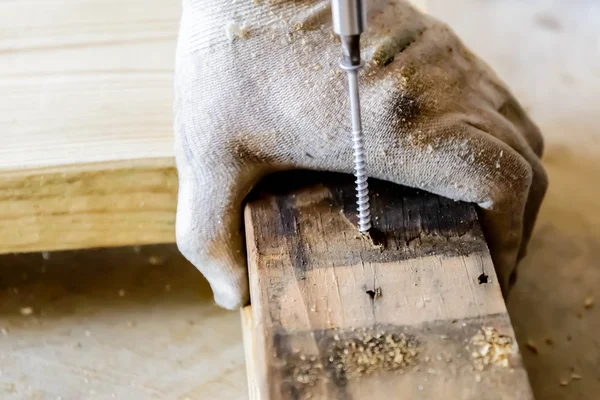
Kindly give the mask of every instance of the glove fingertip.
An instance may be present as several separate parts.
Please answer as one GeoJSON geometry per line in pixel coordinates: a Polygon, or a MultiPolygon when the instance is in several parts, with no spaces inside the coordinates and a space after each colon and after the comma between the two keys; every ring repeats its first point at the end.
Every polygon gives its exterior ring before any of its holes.
{"type": "Polygon", "coordinates": [[[230,291],[224,291],[222,287],[217,290],[213,290],[214,298],[215,303],[219,306],[226,309],[231,310],[236,310],[248,304],[249,302],[249,297],[247,293],[236,291],[228,292],[230,291]]]}

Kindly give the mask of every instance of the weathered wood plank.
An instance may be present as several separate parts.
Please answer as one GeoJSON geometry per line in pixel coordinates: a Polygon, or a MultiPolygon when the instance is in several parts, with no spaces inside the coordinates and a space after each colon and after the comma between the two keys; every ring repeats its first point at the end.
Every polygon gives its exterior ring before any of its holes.
{"type": "MultiPolygon", "coordinates": [[[[249,323],[248,309],[245,316],[246,343],[252,347],[248,361],[249,372],[254,375],[261,399],[358,399],[369,398],[444,399],[531,399],[532,395],[500,289],[474,207],[410,189],[379,183],[372,185],[372,204],[375,226],[380,230],[382,248],[358,236],[355,227],[353,188],[345,179],[336,175],[324,183],[315,185],[268,183],[266,187],[278,187],[277,192],[265,190],[246,209],[246,232],[254,323],[249,323]]],[[[291,175],[286,182],[298,182],[298,175],[291,175]]]]}

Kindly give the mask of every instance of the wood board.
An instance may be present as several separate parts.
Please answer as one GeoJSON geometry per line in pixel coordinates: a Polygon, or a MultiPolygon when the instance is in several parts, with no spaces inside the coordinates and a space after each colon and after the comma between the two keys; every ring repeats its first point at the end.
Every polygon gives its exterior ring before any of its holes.
{"type": "Polygon", "coordinates": [[[243,312],[250,391],[253,399],[533,399],[532,394],[487,247],[473,206],[410,189],[377,182],[372,188],[372,209],[379,236],[376,245],[360,237],[355,227],[354,192],[351,184],[339,175],[320,184],[308,185],[297,175],[285,184],[275,178],[261,192],[247,207],[245,216],[252,308],[243,312]]]}
{"type": "Polygon", "coordinates": [[[173,242],[177,184],[173,158],[172,112],[174,59],[180,4],[151,0],[84,0],[47,1],[37,0],[0,2],[0,94],[0,238],[0,253],[68,249],[150,243],[173,242]]]}
{"type": "Polygon", "coordinates": [[[175,242],[174,229],[177,192],[177,176],[172,160],[150,159],[83,165],[60,166],[50,168],[7,172],[0,174],[0,253],[87,248],[136,244],[145,244],[175,242]]]}

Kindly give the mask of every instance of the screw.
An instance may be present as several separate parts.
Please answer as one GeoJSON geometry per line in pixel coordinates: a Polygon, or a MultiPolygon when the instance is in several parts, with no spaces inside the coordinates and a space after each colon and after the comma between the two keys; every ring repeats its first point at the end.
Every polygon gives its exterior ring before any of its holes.
{"type": "Polygon", "coordinates": [[[343,69],[347,71],[350,96],[351,113],[352,123],[352,136],[354,155],[354,174],[356,178],[357,206],[359,231],[363,233],[368,232],[371,227],[371,220],[368,185],[366,170],[366,166],[361,116],[358,81],[358,71],[363,65],[351,65],[351,63],[342,61],[340,64],[343,69]]]}

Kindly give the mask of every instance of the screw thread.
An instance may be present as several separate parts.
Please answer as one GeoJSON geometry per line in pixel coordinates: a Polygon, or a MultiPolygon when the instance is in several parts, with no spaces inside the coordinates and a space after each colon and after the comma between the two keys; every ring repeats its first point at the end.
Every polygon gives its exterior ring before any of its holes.
{"type": "Polygon", "coordinates": [[[363,136],[362,131],[353,131],[352,135],[354,155],[354,162],[355,166],[354,170],[356,179],[356,187],[358,219],[359,232],[367,232],[371,227],[371,219],[369,195],[368,184],[368,180],[366,172],[366,167],[363,136]]]}

